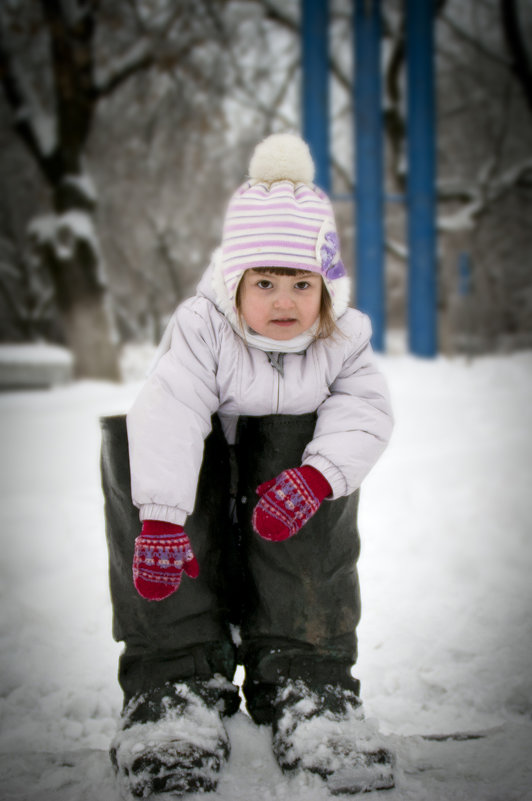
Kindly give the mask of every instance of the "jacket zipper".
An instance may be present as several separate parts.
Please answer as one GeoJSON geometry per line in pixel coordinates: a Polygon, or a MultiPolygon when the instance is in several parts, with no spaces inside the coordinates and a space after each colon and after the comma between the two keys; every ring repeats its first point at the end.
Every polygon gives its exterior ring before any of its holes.
{"type": "Polygon", "coordinates": [[[283,376],[283,368],[284,354],[282,353],[278,354],[278,359],[274,358],[277,354],[267,352],[268,359],[274,373],[274,379],[276,383],[274,386],[274,396],[276,395],[275,409],[274,413],[278,413],[280,405],[280,383],[283,376]]]}

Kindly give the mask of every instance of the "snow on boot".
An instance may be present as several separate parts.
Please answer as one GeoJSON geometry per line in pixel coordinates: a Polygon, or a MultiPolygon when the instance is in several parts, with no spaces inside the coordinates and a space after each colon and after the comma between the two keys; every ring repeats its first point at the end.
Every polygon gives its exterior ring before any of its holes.
{"type": "Polygon", "coordinates": [[[362,792],[393,787],[393,754],[384,747],[375,724],[364,718],[360,700],[354,692],[338,685],[327,685],[312,689],[301,680],[287,682],[280,687],[275,704],[275,715],[273,723],[273,750],[278,763],[283,771],[299,769],[320,775],[325,781],[330,792],[334,794],[362,792]]]}
{"type": "Polygon", "coordinates": [[[230,744],[221,716],[223,712],[231,715],[235,688],[224,678],[217,676],[209,681],[190,680],[182,683],[169,683],[133,697],[123,711],[121,726],[110,746],[110,757],[118,779],[121,793],[124,798],[144,798],[153,794],[168,793],[179,796],[189,792],[207,792],[216,790],[219,774],[230,754],[230,744]]]}

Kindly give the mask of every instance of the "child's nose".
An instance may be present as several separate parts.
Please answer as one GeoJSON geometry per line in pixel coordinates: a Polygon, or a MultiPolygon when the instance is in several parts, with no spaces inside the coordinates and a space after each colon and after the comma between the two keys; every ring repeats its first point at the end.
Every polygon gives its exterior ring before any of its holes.
{"type": "Polygon", "coordinates": [[[274,300],[274,305],[278,308],[290,308],[294,305],[293,300],[289,293],[283,292],[279,292],[274,300]]]}

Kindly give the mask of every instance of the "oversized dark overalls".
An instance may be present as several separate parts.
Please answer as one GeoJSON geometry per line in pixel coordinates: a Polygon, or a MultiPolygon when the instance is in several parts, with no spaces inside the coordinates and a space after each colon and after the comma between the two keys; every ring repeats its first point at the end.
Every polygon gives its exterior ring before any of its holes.
{"type": "Polygon", "coordinates": [[[138,512],[131,502],[129,462],[125,416],[103,417],[101,462],[109,556],[114,638],[126,642],[119,666],[119,679],[126,702],[137,693],[171,682],[195,678],[208,679],[218,672],[231,681],[238,662],[246,668],[244,692],[249,713],[260,724],[271,719],[271,699],[282,679],[303,677],[311,686],[334,682],[352,688],[357,685],[349,673],[356,659],[356,627],[361,613],[356,562],[359,551],[357,524],[358,491],[347,497],[324,502],[316,514],[295,537],[283,542],[266,542],[252,530],[251,515],[257,500],[256,487],[287,468],[299,466],[304,448],[313,436],[316,414],[296,415],[279,415],[239,418],[235,447],[228,446],[216,415],[205,448],[194,511],[184,525],[201,568],[199,577],[193,581],[184,575],[178,592],[161,602],[148,602],[137,594],[132,579],[133,542],[140,531],[138,512]],[[234,646],[231,624],[240,626],[240,645],[234,646]]]}

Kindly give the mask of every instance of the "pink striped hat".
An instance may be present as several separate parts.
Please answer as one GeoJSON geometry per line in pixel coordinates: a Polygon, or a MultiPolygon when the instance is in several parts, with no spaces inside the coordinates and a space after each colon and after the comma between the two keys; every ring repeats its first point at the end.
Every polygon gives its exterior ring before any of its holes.
{"type": "Polygon", "coordinates": [[[249,166],[250,179],[239,188],[228,204],[224,225],[219,269],[223,278],[224,310],[231,318],[236,311],[234,302],[237,288],[245,270],[256,267],[283,267],[307,270],[321,274],[332,300],[334,317],[339,317],[347,308],[350,292],[349,281],[342,261],[332,206],[327,195],[312,183],[314,176],[314,166],[307,144],[296,134],[276,134],[267,138],[256,147],[249,166]]]}

